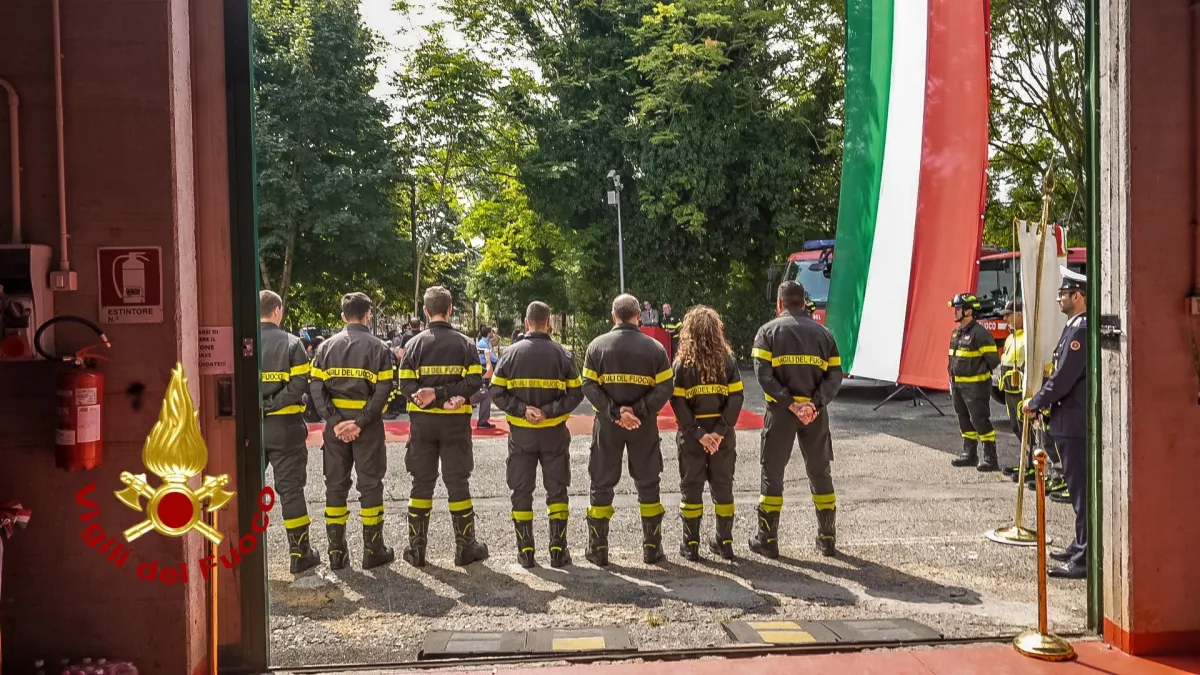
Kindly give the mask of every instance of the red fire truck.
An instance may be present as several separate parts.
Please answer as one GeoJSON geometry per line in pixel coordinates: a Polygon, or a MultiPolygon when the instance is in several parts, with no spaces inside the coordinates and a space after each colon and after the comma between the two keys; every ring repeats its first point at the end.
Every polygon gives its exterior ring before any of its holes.
{"type": "MultiPolygon", "coordinates": [[[[981,299],[982,309],[979,315],[980,321],[992,334],[998,344],[1002,345],[1010,331],[1002,316],[1003,308],[1014,295],[1020,292],[1019,252],[1013,252],[994,247],[984,247],[983,254],[978,261],[979,273],[976,295],[981,299]]],[[[805,241],[803,249],[790,255],[784,269],[782,279],[797,281],[803,285],[816,309],[813,316],[819,323],[824,321],[828,300],[835,239],[805,241]]],[[[1086,265],[1086,248],[1069,248],[1067,260],[1069,269],[1084,273],[1086,265]]],[[[774,303],[774,278],[772,278],[771,302],[774,303]]]]}

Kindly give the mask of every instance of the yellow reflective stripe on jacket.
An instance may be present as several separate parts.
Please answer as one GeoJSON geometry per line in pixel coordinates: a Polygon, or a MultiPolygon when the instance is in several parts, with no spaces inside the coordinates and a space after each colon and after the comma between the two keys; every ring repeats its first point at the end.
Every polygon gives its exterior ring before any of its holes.
{"type": "Polygon", "coordinates": [[[473,365],[466,368],[466,374],[480,374],[484,373],[482,365],[473,365]]]}
{"type": "Polygon", "coordinates": [[[286,372],[276,371],[266,371],[261,373],[261,383],[287,382],[290,381],[290,374],[286,372]]]}
{"type": "Polygon", "coordinates": [[[453,366],[421,366],[419,369],[420,376],[462,376],[466,374],[469,368],[459,365],[453,366]]]}
{"type": "Polygon", "coordinates": [[[338,408],[358,410],[364,409],[366,405],[366,401],[334,398],[331,403],[338,408]]]}
{"type": "Polygon", "coordinates": [[[275,411],[267,413],[268,416],[273,416],[297,414],[303,413],[306,407],[302,404],[297,404],[295,405],[287,406],[275,411]]]}
{"type": "Polygon", "coordinates": [[[673,378],[673,369],[668,369],[659,373],[655,377],[655,384],[663,383],[673,378]]]}
{"type": "MultiPolygon", "coordinates": [[[[811,402],[812,399],[810,397],[800,396],[793,396],[793,401],[802,403],[807,402],[811,402]]],[[[768,394],[764,394],[765,398],[768,402],[776,403],[776,399],[768,394]]]]}
{"type": "Polygon", "coordinates": [[[705,419],[718,418],[722,416],[720,413],[714,413],[710,414],[703,414],[695,415],[696,419],[705,419]]]}
{"type": "Polygon", "coordinates": [[[388,369],[377,372],[377,381],[392,381],[394,373],[394,369],[388,367],[388,369]]]}
{"type": "Polygon", "coordinates": [[[401,369],[398,374],[398,378],[402,380],[408,379],[409,380],[414,380],[418,379],[418,375],[416,371],[408,369],[401,369]]]}
{"type": "Polygon", "coordinates": [[[528,378],[516,379],[492,378],[492,384],[511,389],[527,388],[532,389],[548,389],[565,390],[569,384],[566,380],[528,378]]]}
{"type": "Polygon", "coordinates": [[[290,376],[297,376],[309,374],[311,371],[311,363],[305,363],[300,365],[295,366],[290,369],[290,376]]]}
{"type": "MultiPolygon", "coordinates": [[[[597,375],[595,371],[585,370],[584,376],[597,382],[602,385],[607,384],[632,384],[651,387],[655,385],[656,381],[654,377],[630,374],[611,374],[597,375]]],[[[669,378],[671,375],[671,371],[665,371],[669,378]]]]}
{"type": "Polygon", "coordinates": [[[740,381],[727,385],[712,384],[706,385],[698,385],[685,389],[677,387],[673,389],[673,395],[683,397],[688,399],[703,395],[719,395],[724,396],[744,390],[744,384],[740,381]]]}
{"type": "Polygon", "coordinates": [[[601,382],[601,377],[593,370],[585,368],[582,374],[582,378],[592,380],[597,382],[601,382]]]}
{"type": "Polygon", "coordinates": [[[509,380],[506,378],[494,375],[491,380],[491,385],[496,386],[507,388],[509,380]]]}
{"type": "MultiPolygon", "coordinates": [[[[775,356],[770,360],[772,367],[776,367],[790,365],[805,365],[814,366],[826,371],[830,364],[827,360],[819,356],[813,355],[783,355],[775,356]]],[[[840,358],[837,364],[840,365],[840,358]]]]}
{"type": "Polygon", "coordinates": [[[407,405],[407,412],[415,412],[435,414],[465,414],[469,415],[473,413],[473,406],[469,404],[465,404],[454,410],[449,410],[440,407],[436,408],[423,408],[410,401],[407,405]]]}
{"type": "Polygon", "coordinates": [[[986,353],[996,353],[997,349],[994,345],[982,346],[977,350],[973,350],[953,349],[949,350],[949,355],[960,358],[981,358],[986,353]]]}
{"type": "Polygon", "coordinates": [[[991,373],[984,373],[986,374],[963,376],[954,376],[954,383],[971,383],[986,382],[991,379],[991,373]]]}
{"type": "Polygon", "coordinates": [[[507,422],[512,426],[527,428],[547,428],[556,427],[564,423],[569,420],[571,415],[567,414],[553,418],[549,418],[537,423],[532,423],[523,418],[512,415],[506,415],[507,422]]]}
{"type": "Polygon", "coordinates": [[[772,361],[773,357],[771,352],[763,349],[757,348],[753,348],[751,353],[752,357],[767,361],[772,361]]]}
{"type": "Polygon", "coordinates": [[[322,373],[321,379],[339,378],[356,379],[361,379],[373,383],[377,382],[378,376],[375,372],[360,368],[330,368],[320,371],[314,368],[313,371],[315,377],[318,371],[322,373]]]}

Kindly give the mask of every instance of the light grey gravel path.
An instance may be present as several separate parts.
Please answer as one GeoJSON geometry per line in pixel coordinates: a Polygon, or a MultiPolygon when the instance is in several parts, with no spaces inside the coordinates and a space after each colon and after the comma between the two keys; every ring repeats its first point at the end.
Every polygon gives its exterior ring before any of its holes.
{"type": "MultiPolygon", "coordinates": [[[[830,411],[834,432],[840,558],[822,558],[813,551],[814,518],[799,452],[788,467],[781,537],[783,557],[770,562],[747,552],[745,542],[754,529],[753,509],[758,493],[758,431],[738,432],[736,562],[687,563],[677,555],[678,476],[673,432],[664,433],[663,501],[669,516],[664,542],[670,559],[660,567],[642,565],[636,500],[628,476],[619,485],[610,543],[613,565],[603,571],[583,561],[589,437],[573,437],[571,546],[577,565],[562,571],[548,568],[543,508],[536,509],[540,567],[528,571],[516,566],[504,474],[506,440],[475,441],[476,467],[472,485],[481,538],[491,546],[492,559],[464,569],[454,567],[445,492],[439,485],[431,527],[430,565],[420,572],[399,561],[409,480],[403,470],[403,444],[390,444],[386,536],[398,553],[393,565],[365,572],[360,569],[361,541],[353,492],[349,533],[352,569],[332,574],[325,565],[295,580],[287,571],[285,536],[275,517],[269,535],[269,584],[273,665],[281,667],[309,664],[393,662],[413,659],[428,630],[515,630],[551,626],[622,625],[629,628],[638,647],[649,649],[728,645],[720,621],[753,618],[834,619],[909,617],[955,637],[992,636],[1021,629],[1036,621],[1035,552],[986,542],[981,533],[1011,520],[1017,487],[1004,477],[949,466],[960,439],[947,394],[932,394],[948,417],[901,399],[871,412],[888,390],[851,381],[830,411]]],[[[1082,631],[1086,625],[1085,581],[1050,581],[1050,621],[1058,632],[1082,631]]],[[[307,498],[314,518],[313,541],[324,557],[325,538],[319,515],[324,504],[319,449],[312,450],[307,498]]],[[[1070,506],[1049,503],[1048,531],[1061,543],[1073,532],[1070,506]]],[[[1001,427],[1002,464],[1016,462],[1016,441],[1001,427]]],[[[748,409],[762,412],[762,395],[748,372],[748,409]]]]}

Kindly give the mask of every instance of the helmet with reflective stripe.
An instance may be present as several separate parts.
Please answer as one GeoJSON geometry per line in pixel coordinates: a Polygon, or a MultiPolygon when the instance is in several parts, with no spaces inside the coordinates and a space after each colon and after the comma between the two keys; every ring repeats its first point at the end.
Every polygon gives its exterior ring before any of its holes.
{"type": "Polygon", "coordinates": [[[958,308],[970,308],[977,311],[981,309],[981,304],[979,300],[974,294],[957,294],[948,304],[948,306],[958,308]]]}

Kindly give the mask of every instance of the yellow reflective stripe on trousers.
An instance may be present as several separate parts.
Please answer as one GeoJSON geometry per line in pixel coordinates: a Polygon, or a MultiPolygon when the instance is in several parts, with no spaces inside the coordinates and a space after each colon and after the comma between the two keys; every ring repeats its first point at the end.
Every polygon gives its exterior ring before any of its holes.
{"type": "Polygon", "coordinates": [[[422,509],[432,509],[433,505],[433,499],[424,499],[410,498],[409,503],[409,508],[422,509]]]}
{"type": "Polygon", "coordinates": [[[296,518],[284,520],[285,529],[294,529],[310,525],[311,519],[309,515],[305,514],[306,515],[296,518]]]}
{"type": "Polygon", "coordinates": [[[532,423],[521,417],[506,414],[506,420],[510,425],[525,428],[550,428],[559,426],[569,420],[570,416],[569,414],[547,419],[537,423],[532,423]]]}
{"type": "Polygon", "coordinates": [[[376,525],[381,524],[384,520],[384,506],[377,506],[375,507],[363,507],[360,511],[361,520],[364,525],[376,525]]]}
{"type": "Polygon", "coordinates": [[[290,369],[290,376],[294,377],[297,376],[309,374],[311,371],[311,363],[305,363],[300,365],[294,366],[290,369]]]}
{"type": "Polygon", "coordinates": [[[762,360],[770,362],[774,358],[771,352],[766,350],[757,348],[753,348],[751,354],[752,358],[756,358],[762,360]]]}
{"type": "Polygon", "coordinates": [[[658,516],[665,513],[665,508],[661,505],[663,504],[655,502],[657,503],[639,504],[640,515],[644,518],[648,518],[658,516]]]}
{"type": "MultiPolygon", "coordinates": [[[[793,400],[796,402],[811,402],[812,399],[810,397],[800,396],[792,396],[793,400]]],[[[776,399],[768,394],[764,394],[766,401],[773,403],[778,401],[776,399]]]]}
{"type": "Polygon", "coordinates": [[[614,513],[614,507],[611,505],[606,505],[602,506],[588,506],[587,515],[589,518],[600,519],[611,519],[614,513]]]}
{"type": "Polygon", "coordinates": [[[812,495],[812,500],[817,510],[833,510],[836,506],[836,494],[832,493],[820,495],[816,494],[812,495]]]}
{"type": "Polygon", "coordinates": [[[326,523],[336,525],[345,525],[349,517],[349,509],[345,506],[336,507],[332,506],[326,506],[324,513],[326,523]]]}
{"type": "Polygon", "coordinates": [[[448,410],[440,407],[422,408],[412,401],[407,404],[407,411],[411,413],[416,412],[434,414],[465,414],[469,415],[473,414],[473,407],[469,404],[464,404],[458,408],[453,410],[448,410]]]}
{"type": "Polygon", "coordinates": [[[273,416],[297,414],[303,413],[306,407],[302,404],[297,404],[295,405],[287,406],[275,411],[267,413],[268,416],[273,416]]]}
{"type": "Polygon", "coordinates": [[[990,441],[994,442],[997,437],[996,431],[994,429],[993,431],[979,434],[979,440],[986,442],[990,441]]]}
{"type": "Polygon", "coordinates": [[[261,373],[261,383],[289,382],[291,377],[289,373],[278,371],[265,371],[261,373]]]}
{"type": "Polygon", "coordinates": [[[965,376],[954,376],[954,383],[971,383],[986,382],[991,379],[991,373],[986,373],[984,374],[965,376]]]}
{"type": "Polygon", "coordinates": [[[760,509],[766,512],[780,512],[785,499],[781,496],[776,496],[760,495],[759,504],[760,509]]]}
{"type": "Polygon", "coordinates": [[[532,521],[534,518],[534,511],[512,511],[512,518],[514,521],[521,522],[532,521]]]}
{"type": "Polygon", "coordinates": [[[972,431],[970,432],[962,432],[961,434],[963,439],[970,440],[978,440],[980,435],[976,432],[972,431]]]}
{"type": "Polygon", "coordinates": [[[568,519],[569,513],[569,505],[566,503],[555,503],[546,505],[549,519],[554,520],[564,520],[568,519]]]}
{"type": "Polygon", "coordinates": [[[469,510],[473,507],[473,503],[471,499],[449,503],[449,510],[452,512],[459,512],[469,510]]]}
{"type": "Polygon", "coordinates": [[[714,504],[713,508],[716,516],[721,517],[733,517],[735,513],[735,504],[732,503],[728,504],[714,504]]]}
{"type": "Polygon", "coordinates": [[[365,409],[366,401],[334,398],[331,402],[335,407],[344,409],[355,410],[365,409]]]}
{"type": "Polygon", "coordinates": [[[681,502],[679,507],[682,517],[687,518],[697,518],[703,516],[703,504],[690,504],[681,502]]]}

